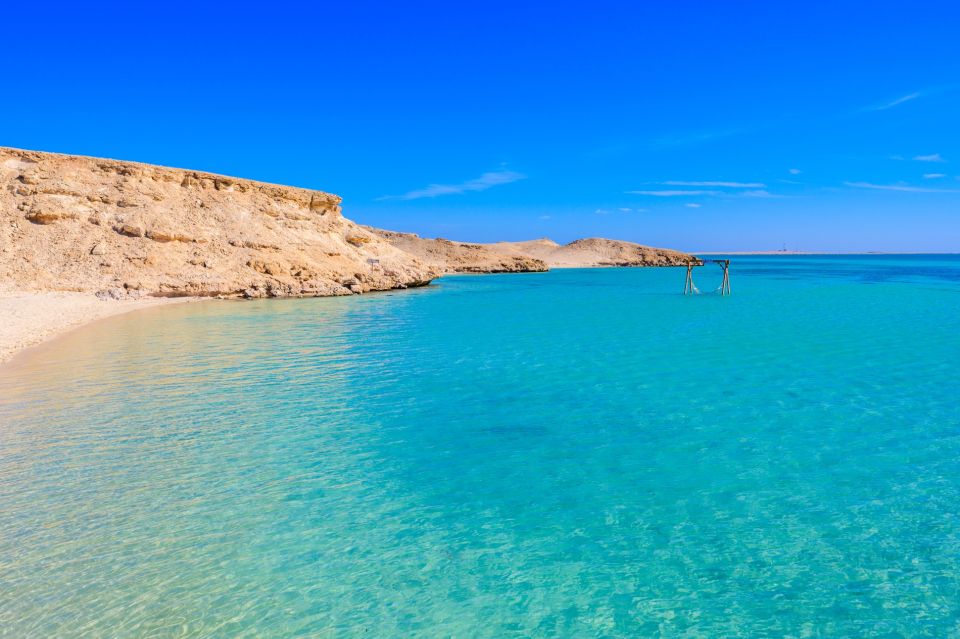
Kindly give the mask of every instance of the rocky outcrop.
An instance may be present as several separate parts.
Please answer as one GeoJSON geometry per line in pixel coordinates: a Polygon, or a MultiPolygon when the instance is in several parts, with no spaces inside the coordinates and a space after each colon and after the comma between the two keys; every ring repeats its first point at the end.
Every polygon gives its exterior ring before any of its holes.
{"type": "Polygon", "coordinates": [[[674,250],[650,247],[630,242],[600,238],[587,238],[574,241],[565,245],[561,245],[549,239],[542,239],[523,242],[503,242],[484,245],[487,249],[510,256],[522,255],[538,259],[546,263],[550,268],[615,266],[634,267],[683,266],[700,262],[695,256],[674,250]]]}
{"type": "Polygon", "coordinates": [[[394,232],[366,227],[367,231],[373,233],[398,248],[438,267],[449,273],[488,273],[537,272],[549,270],[547,264],[537,258],[521,254],[509,254],[493,250],[487,245],[455,242],[440,238],[434,239],[422,238],[414,234],[394,232]]]}
{"type": "Polygon", "coordinates": [[[646,246],[630,242],[597,238],[582,239],[563,245],[546,238],[528,241],[481,244],[454,242],[443,239],[426,239],[416,235],[368,228],[371,233],[375,233],[396,247],[437,265],[447,272],[460,273],[489,273],[543,271],[553,268],[625,266],[630,267],[680,266],[700,262],[695,256],[677,251],[646,246]]]}
{"type": "Polygon", "coordinates": [[[307,296],[338,295],[423,285],[443,273],[437,265],[400,250],[374,232],[341,217],[339,197],[326,193],[192,171],[129,162],[0,148],[0,289],[100,292],[104,297],[171,296],[307,296]]]}

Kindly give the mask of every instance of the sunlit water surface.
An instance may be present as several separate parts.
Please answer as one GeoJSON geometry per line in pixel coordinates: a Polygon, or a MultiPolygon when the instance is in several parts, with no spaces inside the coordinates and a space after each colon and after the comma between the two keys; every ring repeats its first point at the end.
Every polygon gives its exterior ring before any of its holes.
{"type": "MultiPolygon", "coordinates": [[[[682,269],[563,270],[545,274],[446,277],[428,289],[346,298],[181,305],[113,318],[69,334],[0,368],[0,635],[14,637],[433,637],[638,637],[642,636],[943,637],[960,635],[960,258],[943,256],[735,257],[732,297],[682,297],[682,269]]],[[[719,285],[719,269],[707,266],[696,273],[701,291],[719,285]]]]}

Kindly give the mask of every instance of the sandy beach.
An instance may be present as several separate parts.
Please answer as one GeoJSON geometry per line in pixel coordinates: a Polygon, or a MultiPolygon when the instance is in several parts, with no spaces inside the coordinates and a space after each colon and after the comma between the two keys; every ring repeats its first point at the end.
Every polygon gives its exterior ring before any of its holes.
{"type": "Polygon", "coordinates": [[[102,318],[165,304],[191,301],[196,298],[145,298],[133,300],[102,300],[89,293],[61,292],[0,292],[0,363],[5,362],[24,349],[41,343],[68,331],[102,318]]]}

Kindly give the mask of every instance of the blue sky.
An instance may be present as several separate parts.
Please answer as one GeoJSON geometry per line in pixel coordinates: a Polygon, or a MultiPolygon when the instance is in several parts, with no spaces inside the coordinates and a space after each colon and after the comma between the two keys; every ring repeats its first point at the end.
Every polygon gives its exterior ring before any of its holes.
{"type": "Polygon", "coordinates": [[[312,8],[276,1],[208,9],[177,1],[136,8],[135,3],[16,3],[4,8],[5,75],[0,92],[0,145],[134,160],[210,171],[325,190],[343,195],[346,216],[375,226],[471,241],[603,236],[692,250],[800,249],[805,250],[960,251],[960,5],[954,2],[764,3],[500,3],[321,3],[312,8]]]}

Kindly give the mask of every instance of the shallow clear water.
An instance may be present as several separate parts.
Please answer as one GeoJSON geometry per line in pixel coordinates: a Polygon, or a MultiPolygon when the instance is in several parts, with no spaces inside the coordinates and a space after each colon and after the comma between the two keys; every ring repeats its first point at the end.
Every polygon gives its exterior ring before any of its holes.
{"type": "MultiPolygon", "coordinates": [[[[104,320],[0,367],[0,636],[389,637],[956,636],[960,627],[960,257],[802,257],[735,257],[732,297],[682,297],[682,269],[565,270],[543,274],[447,277],[428,289],[349,298],[179,305],[104,320]]],[[[705,266],[696,273],[701,291],[719,285],[719,269],[705,266]]]]}

